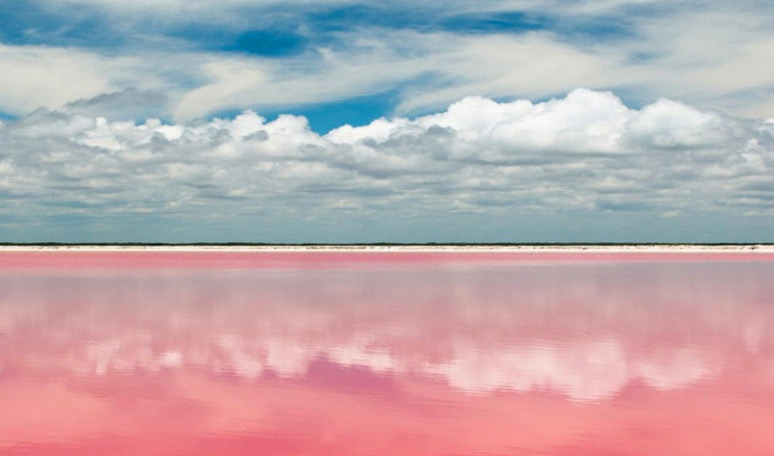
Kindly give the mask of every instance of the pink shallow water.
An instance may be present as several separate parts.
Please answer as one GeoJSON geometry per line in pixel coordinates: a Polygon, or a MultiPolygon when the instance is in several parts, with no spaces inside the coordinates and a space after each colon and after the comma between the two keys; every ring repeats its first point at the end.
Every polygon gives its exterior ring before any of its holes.
{"type": "Polygon", "coordinates": [[[692,261],[774,261],[774,252],[738,251],[696,251],[692,252],[666,251],[583,251],[579,250],[557,251],[498,250],[492,251],[364,251],[360,250],[342,251],[271,251],[194,251],[132,250],[126,251],[39,250],[35,251],[10,251],[0,252],[0,270],[42,269],[47,268],[79,268],[83,269],[116,268],[167,268],[190,269],[209,268],[232,269],[276,269],[280,268],[303,269],[345,269],[382,268],[396,264],[400,266],[435,264],[508,263],[582,262],[637,261],[641,262],[692,261]]]}
{"type": "Polygon", "coordinates": [[[177,256],[163,258],[168,253],[116,253],[106,258],[47,252],[43,256],[0,256],[0,455],[42,455],[748,455],[774,455],[774,261],[759,257],[597,257],[590,253],[568,259],[540,253],[526,258],[457,253],[452,256],[397,256],[363,253],[348,257],[322,252],[281,257],[177,256]]]}

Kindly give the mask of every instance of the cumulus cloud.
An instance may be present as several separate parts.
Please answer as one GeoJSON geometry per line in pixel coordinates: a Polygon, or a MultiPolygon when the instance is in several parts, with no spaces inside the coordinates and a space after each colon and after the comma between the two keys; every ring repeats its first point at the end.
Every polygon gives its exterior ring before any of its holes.
{"type": "Polygon", "coordinates": [[[310,130],[304,117],[284,115],[270,121],[249,110],[234,118],[187,124],[166,124],[153,119],[140,123],[112,121],[83,114],[40,110],[24,118],[0,125],[0,193],[9,204],[5,215],[23,218],[35,212],[88,215],[145,213],[204,214],[225,218],[255,208],[280,213],[304,212],[305,216],[326,216],[332,212],[355,214],[418,214],[430,207],[446,211],[497,215],[518,210],[607,212],[616,211],[647,211],[657,215],[721,211],[743,214],[771,214],[774,153],[774,121],[732,118],[665,99],[635,110],[626,106],[612,93],[578,89],[564,97],[535,104],[525,100],[502,103],[479,97],[464,98],[442,113],[414,118],[379,119],[363,127],[342,126],[322,136],[310,130]]]}

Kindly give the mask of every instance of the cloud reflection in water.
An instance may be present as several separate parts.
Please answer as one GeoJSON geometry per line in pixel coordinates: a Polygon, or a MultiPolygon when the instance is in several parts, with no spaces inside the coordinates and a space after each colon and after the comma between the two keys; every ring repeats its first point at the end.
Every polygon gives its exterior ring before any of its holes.
{"type": "MultiPolygon", "coordinates": [[[[146,434],[180,438],[194,432],[215,447],[181,445],[178,452],[235,451],[242,439],[282,454],[386,454],[400,449],[377,439],[410,434],[415,454],[510,452],[514,446],[560,454],[588,432],[615,435],[620,425],[655,426],[652,413],[689,413],[670,403],[679,397],[687,406],[712,416],[732,410],[740,423],[774,417],[774,307],[774,266],[770,263],[633,263],[485,265],[376,270],[122,271],[97,276],[68,271],[0,275],[0,384],[4,389],[0,428],[15,431],[0,439],[0,449],[36,444],[69,442],[95,449],[91,436],[111,435],[101,423],[126,413],[118,435],[146,434]],[[532,437],[511,437],[506,429],[520,424],[532,429],[532,437]],[[553,424],[550,432],[534,426],[561,417],[569,419],[568,429],[553,424]],[[53,409],[78,417],[62,428],[53,409]],[[479,438],[441,437],[441,433],[481,434],[479,438]],[[157,425],[171,417],[183,420],[175,425],[157,425]],[[27,428],[45,426],[41,435],[27,428]],[[345,430],[360,430],[362,440],[345,430]]],[[[748,437],[756,429],[747,423],[743,434],[750,445],[771,445],[748,437]]],[[[595,443],[609,449],[618,444],[609,439],[595,443]]]]}

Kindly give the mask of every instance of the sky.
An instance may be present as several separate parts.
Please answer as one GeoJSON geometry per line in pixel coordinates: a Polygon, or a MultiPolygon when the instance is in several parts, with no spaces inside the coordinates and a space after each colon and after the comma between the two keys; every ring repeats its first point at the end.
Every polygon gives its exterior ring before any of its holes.
{"type": "Polygon", "coordinates": [[[603,0],[362,1],[357,0],[0,0],[0,242],[774,242],[774,3],[764,0],[715,1],[603,0]]]}

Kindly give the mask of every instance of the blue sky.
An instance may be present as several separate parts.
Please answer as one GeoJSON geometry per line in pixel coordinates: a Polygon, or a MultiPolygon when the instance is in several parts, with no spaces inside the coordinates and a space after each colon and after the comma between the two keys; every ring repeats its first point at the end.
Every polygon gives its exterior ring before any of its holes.
{"type": "Polygon", "coordinates": [[[8,241],[252,241],[261,242],[498,241],[502,242],[635,241],[774,241],[774,151],[774,6],[765,0],[736,2],[637,0],[513,0],[422,2],[191,0],[0,0],[0,237],[8,241]]]}

